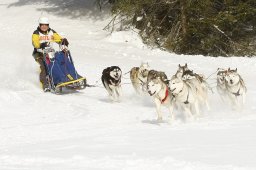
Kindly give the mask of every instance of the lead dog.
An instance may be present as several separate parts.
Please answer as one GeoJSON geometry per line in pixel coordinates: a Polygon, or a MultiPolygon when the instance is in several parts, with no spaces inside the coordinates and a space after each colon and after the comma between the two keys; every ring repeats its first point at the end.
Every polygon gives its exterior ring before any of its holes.
{"type": "Polygon", "coordinates": [[[101,79],[104,86],[108,93],[111,100],[114,101],[119,101],[121,96],[121,79],[122,73],[121,69],[117,66],[110,66],[112,67],[107,67],[107,68],[103,70],[101,79]]]}
{"type": "Polygon", "coordinates": [[[134,88],[138,95],[139,93],[140,95],[145,94],[146,90],[146,89],[145,85],[146,87],[147,78],[150,67],[148,63],[141,63],[140,67],[133,67],[130,72],[130,77],[132,84],[134,88]]]}

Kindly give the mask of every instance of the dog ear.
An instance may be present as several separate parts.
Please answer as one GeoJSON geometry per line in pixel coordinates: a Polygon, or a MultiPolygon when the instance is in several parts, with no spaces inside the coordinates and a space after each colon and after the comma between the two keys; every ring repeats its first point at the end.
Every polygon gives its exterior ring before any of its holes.
{"type": "Polygon", "coordinates": [[[237,72],[237,68],[236,67],[235,72],[237,72]]]}
{"type": "Polygon", "coordinates": [[[228,73],[230,70],[230,66],[228,69],[228,73]]]}
{"type": "Polygon", "coordinates": [[[181,65],[179,63],[178,67],[181,68],[181,65]]]}
{"type": "Polygon", "coordinates": [[[187,63],[185,63],[185,67],[187,67],[187,63]]]}

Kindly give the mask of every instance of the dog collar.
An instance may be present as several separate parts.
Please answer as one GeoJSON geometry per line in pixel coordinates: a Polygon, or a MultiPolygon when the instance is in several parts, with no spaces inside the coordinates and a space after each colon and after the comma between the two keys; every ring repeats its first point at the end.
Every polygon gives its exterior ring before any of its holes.
{"type": "Polygon", "coordinates": [[[168,88],[166,88],[165,96],[161,101],[161,103],[164,103],[165,102],[167,98],[169,93],[168,88]]]}

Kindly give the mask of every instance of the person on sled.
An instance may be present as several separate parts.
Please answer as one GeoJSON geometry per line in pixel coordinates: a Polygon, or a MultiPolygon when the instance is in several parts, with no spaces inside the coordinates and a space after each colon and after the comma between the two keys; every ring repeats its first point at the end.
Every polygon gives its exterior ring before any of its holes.
{"type": "Polygon", "coordinates": [[[46,70],[44,62],[44,57],[42,52],[39,52],[50,46],[50,42],[55,42],[62,45],[68,46],[69,43],[68,42],[66,38],[62,38],[58,33],[49,27],[49,21],[47,17],[40,17],[39,20],[39,25],[32,35],[32,42],[34,49],[33,54],[32,54],[35,60],[40,66],[40,72],[39,76],[40,82],[45,93],[50,91],[50,89],[47,82],[46,75],[46,70]]]}

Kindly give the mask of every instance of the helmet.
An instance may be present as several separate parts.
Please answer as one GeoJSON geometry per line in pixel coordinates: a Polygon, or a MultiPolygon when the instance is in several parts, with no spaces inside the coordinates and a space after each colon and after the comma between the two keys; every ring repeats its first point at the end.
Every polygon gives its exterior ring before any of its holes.
{"type": "Polygon", "coordinates": [[[49,24],[49,19],[46,17],[40,17],[39,20],[39,24],[49,24]]]}

